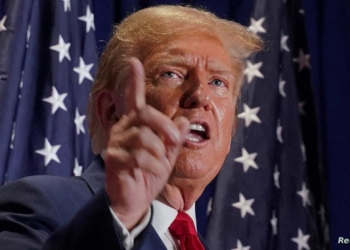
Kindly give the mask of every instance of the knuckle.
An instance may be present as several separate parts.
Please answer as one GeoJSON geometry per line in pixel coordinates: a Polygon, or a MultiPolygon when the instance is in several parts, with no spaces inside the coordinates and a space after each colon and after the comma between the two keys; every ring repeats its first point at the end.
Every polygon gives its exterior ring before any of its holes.
{"type": "Polygon", "coordinates": [[[153,133],[151,129],[149,127],[145,126],[141,126],[139,129],[139,134],[140,140],[144,141],[148,139],[151,133],[153,133]]]}
{"type": "Polygon", "coordinates": [[[133,159],[135,163],[136,166],[139,167],[141,166],[143,162],[146,162],[144,161],[145,155],[145,154],[143,150],[141,150],[135,149],[137,150],[133,150],[132,155],[133,155],[133,159]]]}
{"type": "Polygon", "coordinates": [[[118,147],[119,145],[118,141],[119,141],[117,136],[111,136],[108,141],[107,144],[107,150],[109,149],[118,147]]]}
{"type": "Polygon", "coordinates": [[[151,129],[145,126],[141,126],[139,129],[139,131],[137,135],[138,139],[138,143],[142,145],[140,146],[145,146],[149,143],[150,133],[152,133],[151,129]]]}
{"type": "Polygon", "coordinates": [[[129,132],[131,136],[135,136],[136,134],[136,136],[140,133],[140,129],[138,127],[134,126],[133,126],[129,128],[129,132]]]}
{"type": "Polygon", "coordinates": [[[111,137],[119,131],[119,123],[118,125],[117,123],[113,125],[110,129],[109,133],[109,137],[111,137]]]}
{"type": "Polygon", "coordinates": [[[119,133],[115,133],[117,134],[111,134],[108,139],[107,146],[108,147],[113,147],[117,146],[121,143],[123,136],[123,134],[119,133]]]}

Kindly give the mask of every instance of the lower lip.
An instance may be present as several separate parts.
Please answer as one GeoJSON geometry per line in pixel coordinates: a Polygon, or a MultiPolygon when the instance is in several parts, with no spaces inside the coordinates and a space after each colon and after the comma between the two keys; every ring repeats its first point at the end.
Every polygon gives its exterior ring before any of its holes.
{"type": "Polygon", "coordinates": [[[204,148],[209,142],[209,140],[194,141],[192,140],[186,139],[185,143],[184,144],[185,147],[191,148],[195,148],[199,149],[200,148],[204,148]]]}

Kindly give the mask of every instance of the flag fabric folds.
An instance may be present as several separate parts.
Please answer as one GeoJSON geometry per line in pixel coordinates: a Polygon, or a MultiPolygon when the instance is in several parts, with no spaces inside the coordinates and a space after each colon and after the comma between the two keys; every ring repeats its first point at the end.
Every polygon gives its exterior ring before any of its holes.
{"type": "Polygon", "coordinates": [[[239,125],[231,146],[231,150],[217,179],[214,194],[211,202],[210,213],[206,235],[207,240],[212,249],[253,250],[290,250],[329,249],[329,243],[324,236],[328,235],[327,229],[323,232],[320,228],[327,227],[325,216],[322,221],[318,212],[325,208],[324,190],[320,181],[320,176],[317,139],[317,131],[311,97],[304,96],[310,94],[310,64],[306,46],[303,19],[304,12],[299,0],[260,0],[255,2],[248,25],[251,31],[261,36],[265,43],[265,49],[248,60],[245,72],[246,79],[237,113],[239,125]],[[303,133],[302,124],[312,130],[311,139],[306,129],[303,133]],[[306,151],[304,140],[314,149],[306,151]],[[300,85],[307,85],[301,89],[300,85]],[[305,118],[309,114],[309,121],[305,118]]]}
{"type": "Polygon", "coordinates": [[[3,5],[3,16],[0,22],[0,167],[0,185],[28,175],[43,174],[66,176],[80,175],[84,167],[91,162],[93,155],[91,151],[87,125],[87,104],[89,96],[89,92],[97,66],[97,60],[95,48],[94,21],[90,0],[73,1],[69,0],[56,0],[52,1],[36,0],[21,1],[17,0],[4,0],[3,5]]]}
{"type": "MultiPolygon", "coordinates": [[[[209,202],[206,239],[212,249],[253,250],[304,250],[329,249],[327,214],[322,165],[319,160],[318,141],[310,79],[311,66],[306,43],[301,0],[255,0],[248,24],[244,23],[253,32],[261,36],[265,43],[265,50],[247,60],[246,78],[237,112],[239,125],[231,146],[231,150],[219,175],[208,189],[206,195],[213,190],[213,195],[209,202]]],[[[91,0],[25,0],[0,0],[0,62],[0,185],[28,175],[43,174],[67,176],[80,175],[82,171],[92,160],[87,124],[87,105],[89,92],[97,67],[94,17],[91,0]]],[[[114,1],[123,10],[132,11],[135,7],[134,1],[114,1]]],[[[197,201],[197,212],[207,204],[207,198],[197,201]]],[[[153,1],[138,0],[140,8],[152,5],[153,1]]],[[[224,1],[234,10],[242,1],[224,1]]],[[[175,0],[173,4],[194,2],[175,0]]],[[[156,1],[160,4],[170,1],[156,1]]]]}

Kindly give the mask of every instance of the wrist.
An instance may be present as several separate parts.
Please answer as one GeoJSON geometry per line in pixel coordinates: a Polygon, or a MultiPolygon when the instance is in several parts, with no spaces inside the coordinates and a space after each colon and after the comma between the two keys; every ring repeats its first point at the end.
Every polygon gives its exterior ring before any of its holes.
{"type": "Polygon", "coordinates": [[[121,212],[119,208],[111,206],[111,209],[114,214],[120,221],[129,232],[135,228],[144,218],[147,214],[149,209],[148,207],[143,210],[140,210],[132,212],[121,212]]]}

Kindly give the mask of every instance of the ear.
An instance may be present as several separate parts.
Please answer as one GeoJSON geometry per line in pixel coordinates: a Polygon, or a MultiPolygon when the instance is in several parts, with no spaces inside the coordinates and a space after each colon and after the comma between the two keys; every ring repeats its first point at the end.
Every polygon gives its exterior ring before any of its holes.
{"type": "Polygon", "coordinates": [[[120,112],[116,112],[116,106],[115,104],[119,102],[116,99],[116,95],[112,91],[105,89],[98,94],[98,95],[96,103],[97,107],[96,108],[99,121],[107,135],[112,125],[119,120],[120,114],[117,114],[120,112]]]}

